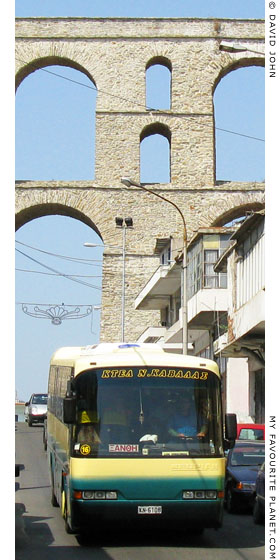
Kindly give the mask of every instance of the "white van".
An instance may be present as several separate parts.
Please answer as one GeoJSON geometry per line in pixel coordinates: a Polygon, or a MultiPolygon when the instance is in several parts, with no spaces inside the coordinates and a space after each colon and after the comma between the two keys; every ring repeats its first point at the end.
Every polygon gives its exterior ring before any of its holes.
{"type": "Polygon", "coordinates": [[[29,423],[27,424],[31,427],[33,423],[43,423],[47,416],[47,404],[48,394],[44,394],[40,393],[41,394],[32,394],[29,400],[25,405],[25,421],[29,423]]]}

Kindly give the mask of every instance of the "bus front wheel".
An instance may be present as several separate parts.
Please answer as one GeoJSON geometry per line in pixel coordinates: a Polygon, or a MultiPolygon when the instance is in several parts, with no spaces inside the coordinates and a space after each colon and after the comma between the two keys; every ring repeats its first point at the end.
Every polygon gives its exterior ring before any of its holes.
{"type": "Polygon", "coordinates": [[[66,533],[71,534],[75,533],[74,532],[71,528],[68,522],[68,516],[67,499],[66,494],[64,489],[62,490],[61,499],[61,513],[64,520],[65,528],[66,533]]]}

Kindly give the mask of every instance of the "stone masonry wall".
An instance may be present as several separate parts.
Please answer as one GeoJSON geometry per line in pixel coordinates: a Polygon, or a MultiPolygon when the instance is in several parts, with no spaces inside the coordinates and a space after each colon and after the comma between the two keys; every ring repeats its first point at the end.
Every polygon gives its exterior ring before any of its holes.
{"type": "MultiPolygon", "coordinates": [[[[157,325],[159,320],[158,312],[134,311],[134,300],[159,264],[153,252],[157,237],[182,237],[182,222],[179,214],[166,203],[135,188],[128,189],[121,185],[120,177],[126,175],[139,182],[140,170],[140,135],[146,126],[161,123],[168,127],[171,136],[170,147],[171,171],[170,184],[153,184],[153,189],[174,201],[182,210],[186,219],[189,237],[200,226],[221,225],[241,210],[258,208],[264,205],[264,183],[215,183],[215,146],[213,96],[215,88],[222,76],[233,69],[254,64],[263,65],[265,57],[248,51],[237,53],[220,52],[219,47],[221,40],[239,42],[260,53],[264,48],[264,21],[250,20],[183,19],[179,18],[165,19],[142,18],[137,20],[122,18],[90,19],[84,18],[27,18],[16,20],[16,88],[33,70],[56,64],[70,66],[85,73],[99,90],[96,111],[96,132],[95,179],[91,181],[55,182],[16,182],[16,227],[20,227],[31,219],[48,214],[64,214],[83,221],[97,231],[105,244],[121,244],[122,232],[115,227],[115,216],[132,216],[135,227],[127,232],[126,285],[126,336],[134,340],[150,325],[157,325]],[[172,70],[172,105],[169,111],[153,111],[146,109],[146,90],[145,77],[147,64],[160,57],[167,59],[172,70]]],[[[121,326],[121,293],[122,261],[121,254],[112,254],[107,250],[104,257],[101,326],[101,340],[115,340],[120,338],[121,326]]]]}

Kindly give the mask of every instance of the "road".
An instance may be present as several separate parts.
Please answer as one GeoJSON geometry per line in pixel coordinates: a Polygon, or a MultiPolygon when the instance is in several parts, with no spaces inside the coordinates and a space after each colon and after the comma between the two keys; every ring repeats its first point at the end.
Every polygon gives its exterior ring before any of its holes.
{"type": "Polygon", "coordinates": [[[204,531],[203,536],[193,536],[174,527],[153,532],[149,529],[132,531],[126,527],[115,529],[106,527],[103,534],[99,530],[96,538],[86,541],[74,535],[66,534],[59,508],[52,507],[50,501],[50,489],[46,453],[43,448],[42,435],[42,426],[29,427],[23,423],[16,423],[16,462],[21,465],[20,475],[16,480],[16,560],[65,560],[66,554],[68,560],[90,559],[99,560],[255,560],[264,560],[265,555],[264,544],[264,527],[255,525],[249,512],[232,515],[225,513],[223,528],[217,531],[210,529],[204,531]]]}

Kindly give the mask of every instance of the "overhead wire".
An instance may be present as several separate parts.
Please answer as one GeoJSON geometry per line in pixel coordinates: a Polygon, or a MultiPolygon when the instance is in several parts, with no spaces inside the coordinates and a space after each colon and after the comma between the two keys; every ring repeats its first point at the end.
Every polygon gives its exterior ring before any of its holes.
{"type": "Polygon", "coordinates": [[[52,307],[50,306],[55,306],[59,305],[67,307],[89,307],[93,308],[94,311],[99,310],[101,303],[95,304],[87,304],[83,303],[79,304],[70,304],[64,303],[64,302],[60,304],[55,303],[51,303],[25,302],[21,302],[17,301],[16,300],[15,305],[38,305],[47,306],[52,307]]]}
{"type": "Polygon", "coordinates": [[[70,275],[65,274],[67,273],[63,273],[49,266],[44,264],[30,256],[23,252],[18,249],[16,249],[16,251],[24,256],[37,264],[55,273],[60,276],[86,286],[91,288],[96,289],[101,291],[103,289],[101,287],[90,284],[86,282],[73,277],[70,275]]]}
{"type": "Polygon", "coordinates": [[[14,241],[19,244],[29,248],[36,251],[52,256],[66,260],[77,262],[81,264],[85,264],[91,266],[103,266],[101,265],[97,265],[92,263],[100,263],[103,261],[100,259],[84,259],[77,257],[72,257],[58,254],[46,251],[27,244],[17,240],[14,241]]]}
{"type": "MultiPolygon", "coordinates": [[[[44,68],[39,68],[35,65],[20,58],[15,59],[35,68],[35,70],[39,70],[74,83],[76,84],[106,95],[117,98],[121,100],[144,108],[150,112],[157,112],[162,110],[153,108],[148,107],[142,103],[121,96],[116,94],[113,94],[104,90],[101,90],[95,86],[94,87],[72,79],[52,71],[47,70],[44,68]]],[[[239,136],[258,141],[265,142],[264,139],[234,131],[215,126],[215,130],[217,130],[231,134],[239,136]]],[[[205,123],[203,123],[203,126],[212,126],[205,123]]],[[[190,114],[189,117],[193,116],[190,114]]]]}
{"type": "MultiPolygon", "coordinates": [[[[28,248],[42,253],[51,256],[59,258],[83,265],[93,266],[102,268],[102,264],[94,264],[97,263],[102,263],[102,260],[83,259],[76,257],[72,257],[64,255],[57,254],[52,252],[43,250],[38,248],[19,241],[15,239],[15,242],[28,248]]],[[[16,268],[15,270],[19,272],[23,272],[30,273],[45,275],[54,276],[61,276],[60,272],[49,273],[40,271],[32,271],[34,270],[16,268]]],[[[102,278],[102,275],[92,275],[72,274],[67,275],[72,278],[78,277],[79,278],[102,278]]],[[[108,275],[113,275],[114,273],[107,272],[108,275]]],[[[44,266],[41,262],[42,266],[44,266]]]]}
{"type": "MultiPolygon", "coordinates": [[[[54,276],[60,276],[60,273],[51,273],[39,271],[32,270],[26,269],[15,268],[15,271],[30,273],[45,275],[54,276]]],[[[74,277],[85,278],[102,278],[102,275],[87,275],[73,274],[68,275],[72,278],[74,277]]]]}

